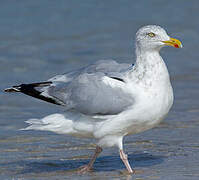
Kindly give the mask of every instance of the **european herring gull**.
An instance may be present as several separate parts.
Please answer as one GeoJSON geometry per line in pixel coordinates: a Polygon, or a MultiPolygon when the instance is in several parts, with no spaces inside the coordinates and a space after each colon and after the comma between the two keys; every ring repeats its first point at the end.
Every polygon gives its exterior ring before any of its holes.
{"type": "Polygon", "coordinates": [[[162,121],[168,113],[173,103],[173,92],[168,71],[166,66],[162,58],[159,53],[160,49],[165,46],[172,46],[180,49],[183,46],[179,40],[169,37],[164,29],[159,26],[153,25],[141,27],[136,34],[136,39],[135,43],[136,51],[136,60],[134,65],[130,64],[120,64],[112,60],[102,60],[88,66],[62,75],[58,75],[44,82],[28,84],[22,84],[18,86],[14,86],[4,90],[7,92],[21,92],[39,99],[65,107],[66,111],[62,113],[52,114],[41,119],[31,119],[26,122],[30,125],[24,130],[36,130],[51,131],[60,134],[67,134],[81,137],[96,138],[96,148],[95,153],[88,164],[79,170],[83,173],[89,171],[92,167],[97,157],[104,147],[110,147],[115,146],[119,148],[120,157],[130,174],[134,172],[129,164],[127,156],[123,150],[123,137],[127,135],[143,132],[154,127],[162,121]]]}

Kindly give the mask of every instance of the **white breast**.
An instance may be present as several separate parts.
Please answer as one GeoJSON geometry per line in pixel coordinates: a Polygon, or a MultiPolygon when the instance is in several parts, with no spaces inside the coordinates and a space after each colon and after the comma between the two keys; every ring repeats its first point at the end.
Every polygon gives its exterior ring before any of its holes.
{"type": "Polygon", "coordinates": [[[130,111],[129,109],[128,116],[127,120],[129,117],[128,124],[129,122],[128,133],[131,134],[138,133],[154,127],[163,120],[168,113],[173,103],[173,91],[170,82],[169,78],[167,81],[162,82],[155,82],[149,85],[143,86],[143,84],[137,86],[137,88],[134,92],[138,93],[135,95],[136,99],[136,103],[133,105],[135,105],[130,111]]]}

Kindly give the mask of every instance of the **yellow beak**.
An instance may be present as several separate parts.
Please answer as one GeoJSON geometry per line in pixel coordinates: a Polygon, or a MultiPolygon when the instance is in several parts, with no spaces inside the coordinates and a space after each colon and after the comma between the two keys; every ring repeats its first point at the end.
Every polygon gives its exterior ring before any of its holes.
{"type": "Polygon", "coordinates": [[[169,46],[172,46],[176,48],[182,48],[183,47],[182,44],[178,39],[170,38],[170,40],[166,41],[161,41],[164,43],[169,46]]]}

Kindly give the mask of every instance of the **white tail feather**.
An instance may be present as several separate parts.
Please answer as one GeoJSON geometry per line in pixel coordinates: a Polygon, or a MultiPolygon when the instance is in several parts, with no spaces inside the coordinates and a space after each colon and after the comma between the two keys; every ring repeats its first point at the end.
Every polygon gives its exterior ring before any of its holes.
{"type": "Polygon", "coordinates": [[[58,114],[53,114],[45,117],[41,119],[30,119],[25,122],[29,124],[29,126],[27,127],[19,130],[34,130],[51,131],[60,134],[70,134],[74,135],[79,136],[91,137],[92,135],[93,128],[93,124],[88,122],[88,120],[85,116],[83,120],[83,118],[82,115],[75,114],[71,113],[65,114],[60,114],[56,113],[58,114]],[[79,121],[80,118],[83,121],[79,121]]]}

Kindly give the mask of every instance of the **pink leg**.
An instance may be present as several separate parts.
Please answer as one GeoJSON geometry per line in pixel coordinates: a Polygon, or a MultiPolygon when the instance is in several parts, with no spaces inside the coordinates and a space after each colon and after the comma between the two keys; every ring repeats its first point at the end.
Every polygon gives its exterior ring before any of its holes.
{"type": "Polygon", "coordinates": [[[120,149],[120,157],[123,162],[125,165],[127,169],[130,174],[134,173],[134,169],[133,171],[128,161],[128,157],[127,156],[122,149],[121,151],[120,149]]]}
{"type": "Polygon", "coordinates": [[[86,165],[82,167],[80,167],[80,171],[79,169],[78,173],[82,173],[83,174],[91,170],[95,161],[98,156],[102,151],[102,148],[98,146],[97,146],[95,150],[95,153],[92,157],[89,163],[86,165]]]}

